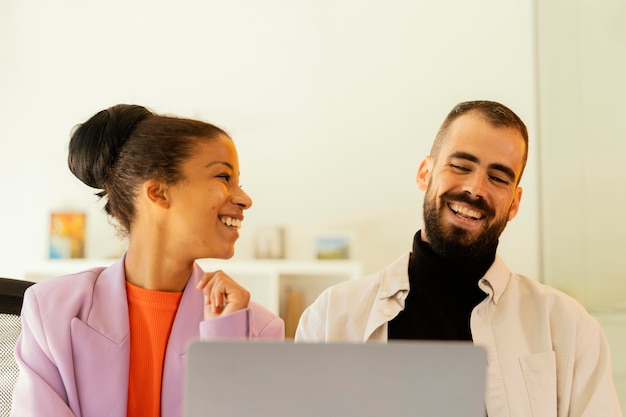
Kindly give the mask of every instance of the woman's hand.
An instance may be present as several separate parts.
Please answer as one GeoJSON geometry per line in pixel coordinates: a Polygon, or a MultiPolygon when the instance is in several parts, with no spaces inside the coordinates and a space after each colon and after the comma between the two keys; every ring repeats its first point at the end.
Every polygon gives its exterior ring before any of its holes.
{"type": "Polygon", "coordinates": [[[204,319],[206,320],[235,312],[236,311],[247,308],[250,300],[250,293],[233,280],[232,278],[219,269],[218,271],[205,273],[196,288],[203,291],[205,300],[204,311],[204,319]]]}

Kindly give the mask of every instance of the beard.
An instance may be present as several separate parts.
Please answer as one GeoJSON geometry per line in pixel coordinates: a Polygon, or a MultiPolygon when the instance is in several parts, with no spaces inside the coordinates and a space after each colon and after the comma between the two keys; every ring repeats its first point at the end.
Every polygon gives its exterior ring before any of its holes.
{"type": "Polygon", "coordinates": [[[423,206],[424,226],[432,251],[445,258],[461,262],[477,262],[488,257],[492,257],[496,250],[500,236],[506,226],[509,218],[505,215],[497,217],[494,209],[482,198],[473,199],[466,193],[445,193],[440,196],[440,209],[437,208],[436,196],[430,196],[427,190],[423,206]],[[457,226],[444,224],[442,219],[443,211],[448,209],[448,201],[464,202],[474,209],[485,214],[485,224],[477,234],[457,226]],[[491,223],[487,222],[492,219],[491,223]]]}

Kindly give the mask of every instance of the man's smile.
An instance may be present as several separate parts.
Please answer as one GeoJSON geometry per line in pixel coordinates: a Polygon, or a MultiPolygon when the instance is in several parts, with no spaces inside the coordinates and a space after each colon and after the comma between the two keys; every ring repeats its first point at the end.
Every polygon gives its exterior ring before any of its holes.
{"type": "Polygon", "coordinates": [[[449,202],[448,206],[453,212],[461,217],[472,220],[479,220],[485,218],[485,215],[477,211],[454,202],[449,202]]]}

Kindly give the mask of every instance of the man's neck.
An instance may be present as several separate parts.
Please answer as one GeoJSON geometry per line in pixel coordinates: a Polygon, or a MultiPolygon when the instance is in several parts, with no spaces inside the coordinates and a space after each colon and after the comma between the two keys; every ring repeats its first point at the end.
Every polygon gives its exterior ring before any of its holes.
{"type": "Polygon", "coordinates": [[[480,279],[486,272],[494,262],[496,253],[497,245],[492,251],[473,257],[469,257],[462,259],[457,259],[437,253],[433,250],[430,244],[422,239],[421,230],[416,233],[414,238],[413,249],[413,257],[424,263],[429,267],[442,272],[446,275],[453,274],[459,274],[466,277],[470,277],[480,279]]]}

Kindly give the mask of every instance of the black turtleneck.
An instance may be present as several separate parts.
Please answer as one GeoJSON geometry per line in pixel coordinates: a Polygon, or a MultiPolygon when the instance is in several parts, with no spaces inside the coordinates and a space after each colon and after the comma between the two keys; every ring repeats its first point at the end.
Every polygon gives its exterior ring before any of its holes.
{"type": "Polygon", "coordinates": [[[484,299],[486,295],[478,286],[478,282],[484,275],[495,259],[496,248],[482,259],[469,264],[456,262],[445,258],[433,252],[429,244],[421,240],[421,231],[417,231],[414,239],[412,255],[408,267],[410,290],[405,303],[405,309],[389,323],[388,339],[457,340],[472,340],[470,328],[470,317],[472,309],[484,299]]]}

